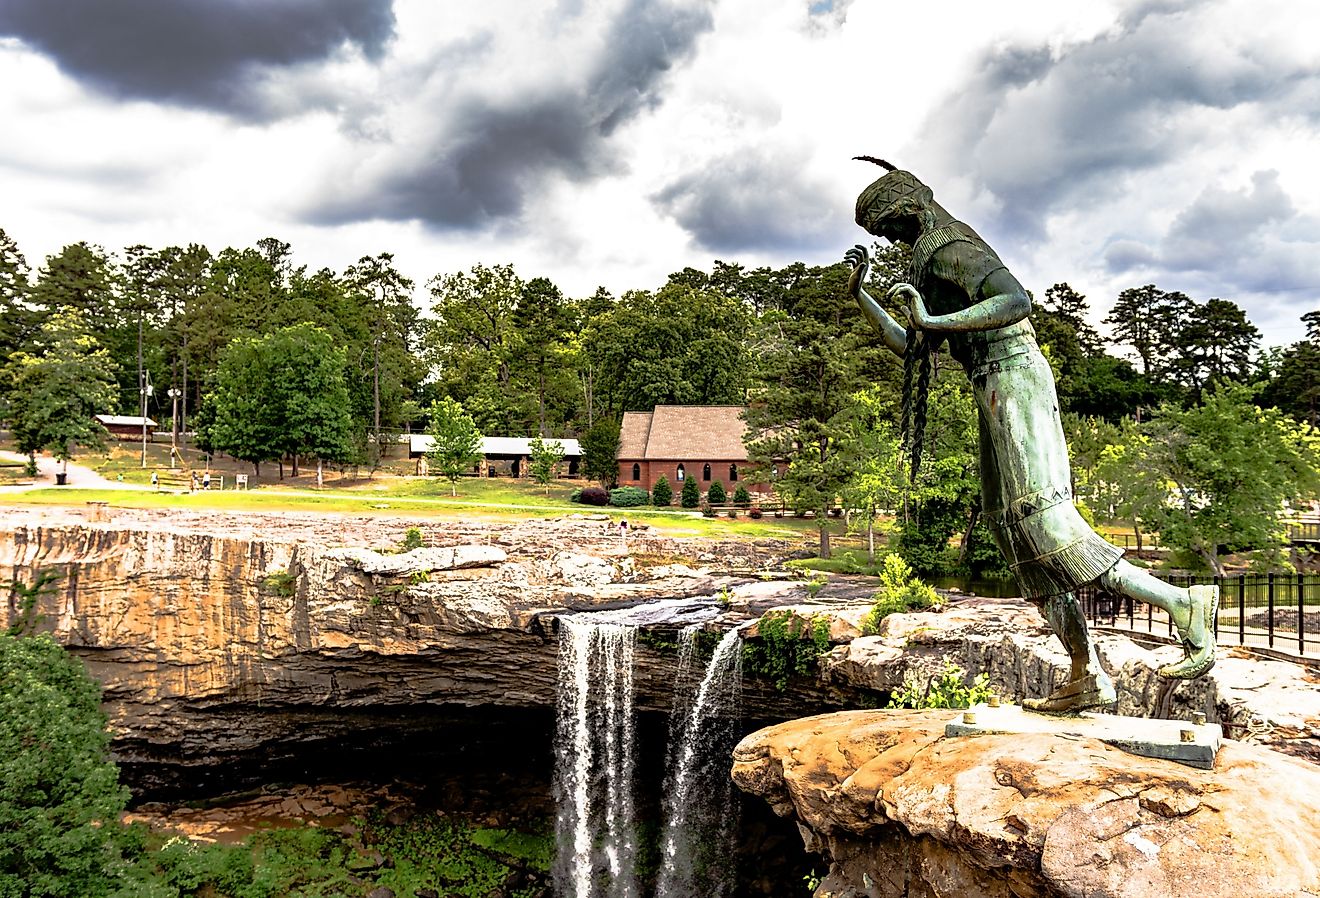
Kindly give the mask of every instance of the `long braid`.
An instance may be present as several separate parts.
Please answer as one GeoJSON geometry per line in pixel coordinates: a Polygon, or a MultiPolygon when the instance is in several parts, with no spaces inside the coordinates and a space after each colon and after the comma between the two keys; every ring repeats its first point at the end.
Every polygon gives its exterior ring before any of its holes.
{"type": "Polygon", "coordinates": [[[913,422],[910,477],[914,483],[919,473],[925,432],[927,421],[928,400],[932,370],[932,348],[928,341],[923,341],[919,362],[913,422]]]}
{"type": "Polygon", "coordinates": [[[907,350],[904,354],[903,363],[902,401],[900,434],[901,438],[901,449],[905,454],[910,449],[911,443],[915,377],[918,364],[917,331],[914,325],[908,325],[906,336],[907,350]]]}

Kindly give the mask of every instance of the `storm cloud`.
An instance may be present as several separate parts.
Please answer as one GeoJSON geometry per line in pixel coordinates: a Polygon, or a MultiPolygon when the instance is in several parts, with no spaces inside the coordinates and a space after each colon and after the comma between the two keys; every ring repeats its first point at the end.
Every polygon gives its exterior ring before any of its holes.
{"type": "Polygon", "coordinates": [[[942,175],[962,174],[971,180],[971,193],[992,195],[1002,231],[1032,240],[1042,237],[1044,217],[1057,209],[1095,204],[1128,188],[1130,176],[1171,163],[1193,144],[1230,125],[1247,128],[1308,107],[1304,102],[1320,88],[1320,67],[1284,53],[1267,53],[1235,33],[1227,16],[1214,17],[1213,4],[1151,3],[1131,12],[1116,28],[1079,44],[1006,47],[985,56],[962,89],[926,120],[924,147],[942,175]]]}
{"type": "Polygon", "coordinates": [[[63,72],[87,87],[116,98],[136,99],[220,111],[242,118],[267,119],[272,113],[259,88],[263,79],[286,68],[326,60],[345,47],[355,48],[370,59],[379,58],[393,35],[395,22],[391,0],[200,0],[6,0],[0,4],[0,36],[10,36],[51,59],[63,72]]]}
{"type": "Polygon", "coordinates": [[[693,54],[698,38],[712,27],[709,5],[698,1],[629,0],[611,11],[606,27],[597,35],[585,33],[562,7],[553,32],[543,34],[536,57],[529,57],[515,48],[492,44],[481,56],[428,73],[426,85],[418,85],[419,103],[435,121],[406,143],[392,136],[388,147],[363,145],[366,167],[353,173],[351,186],[313,204],[308,213],[313,221],[336,223],[363,219],[418,220],[438,229],[477,230],[520,215],[531,196],[556,177],[579,182],[623,170],[623,155],[611,142],[619,128],[660,103],[666,74],[693,54]],[[556,60],[572,59],[572,64],[556,66],[556,60]]]}
{"type": "Polygon", "coordinates": [[[675,179],[651,198],[656,207],[686,230],[702,249],[719,253],[779,251],[811,252],[833,245],[843,245],[852,233],[852,222],[840,213],[839,204],[826,185],[813,183],[803,173],[807,169],[805,155],[782,151],[748,150],[711,160],[706,166],[675,179]]]}

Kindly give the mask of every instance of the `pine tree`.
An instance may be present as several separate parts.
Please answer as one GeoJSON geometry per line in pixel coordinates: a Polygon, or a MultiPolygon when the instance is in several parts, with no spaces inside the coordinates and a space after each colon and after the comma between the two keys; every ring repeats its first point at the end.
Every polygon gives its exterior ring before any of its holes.
{"type": "Polygon", "coordinates": [[[673,496],[672,488],[665,477],[661,475],[652,488],[652,504],[657,507],[666,507],[671,504],[673,496]]]}
{"type": "Polygon", "coordinates": [[[724,505],[727,501],[727,495],[724,487],[720,481],[714,481],[709,489],[707,497],[708,503],[713,506],[724,505]]]}
{"type": "Polygon", "coordinates": [[[694,478],[689,477],[685,481],[681,493],[681,504],[683,508],[691,509],[697,508],[700,503],[700,491],[694,478]]]}

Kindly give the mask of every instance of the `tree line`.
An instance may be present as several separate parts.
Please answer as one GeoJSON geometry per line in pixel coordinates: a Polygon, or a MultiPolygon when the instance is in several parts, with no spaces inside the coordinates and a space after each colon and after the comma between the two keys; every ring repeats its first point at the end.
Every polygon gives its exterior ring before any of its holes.
{"type": "MultiPolygon", "coordinates": [[[[414,305],[415,283],[398,270],[389,252],[363,257],[340,272],[295,265],[290,244],[268,237],[248,248],[130,247],[117,256],[86,243],[70,244],[32,271],[13,240],[0,231],[0,348],[11,361],[0,375],[0,391],[11,426],[35,405],[38,362],[57,368],[75,346],[98,388],[80,405],[137,414],[146,394],[148,415],[196,433],[199,445],[254,462],[317,459],[373,465],[394,433],[426,430],[439,403],[451,399],[484,435],[579,437],[588,449],[587,475],[610,481],[620,416],[660,404],[748,404],[751,455],[788,505],[824,512],[842,501],[849,509],[901,509],[909,554],[928,572],[937,565],[942,534],[961,535],[960,564],[976,560],[985,533],[978,527],[975,413],[961,376],[943,376],[951,361],[937,357],[927,430],[928,462],[916,482],[901,482],[892,424],[899,419],[901,371],[846,295],[845,265],[756,268],[716,260],[709,271],[684,268],[655,288],[568,298],[549,278],[521,276],[511,265],[481,265],[428,279],[423,310],[414,305]]],[[[1219,297],[1201,301],[1148,284],[1123,290],[1104,320],[1113,335],[1106,340],[1091,324],[1088,299],[1061,282],[1036,295],[1032,322],[1055,372],[1078,480],[1076,493],[1103,515],[1124,515],[1149,528],[1174,529],[1156,504],[1140,513],[1113,461],[1121,446],[1127,471],[1145,465],[1157,484],[1179,483],[1189,516],[1210,489],[1172,460],[1136,462],[1141,444],[1168,446],[1158,428],[1193,428],[1189,415],[1259,410],[1294,448],[1316,424],[1320,387],[1320,309],[1303,316],[1308,337],[1290,347],[1261,352],[1259,332],[1236,303],[1219,297]],[[1129,346],[1135,363],[1114,350],[1129,346]]],[[[875,247],[875,295],[904,276],[908,255],[903,246],[875,247]]]]}

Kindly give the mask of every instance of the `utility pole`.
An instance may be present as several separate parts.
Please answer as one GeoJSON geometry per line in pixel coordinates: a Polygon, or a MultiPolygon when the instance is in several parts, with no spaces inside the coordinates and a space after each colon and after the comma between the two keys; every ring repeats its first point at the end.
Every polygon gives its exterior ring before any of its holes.
{"type": "Polygon", "coordinates": [[[182,395],[182,390],[171,386],[167,391],[172,404],[170,465],[172,469],[177,467],[178,451],[177,447],[179,431],[179,400],[182,395]]]}
{"type": "Polygon", "coordinates": [[[142,376],[141,403],[142,436],[141,455],[141,466],[144,470],[147,466],[147,414],[148,398],[152,390],[149,371],[144,371],[142,376]]]}

